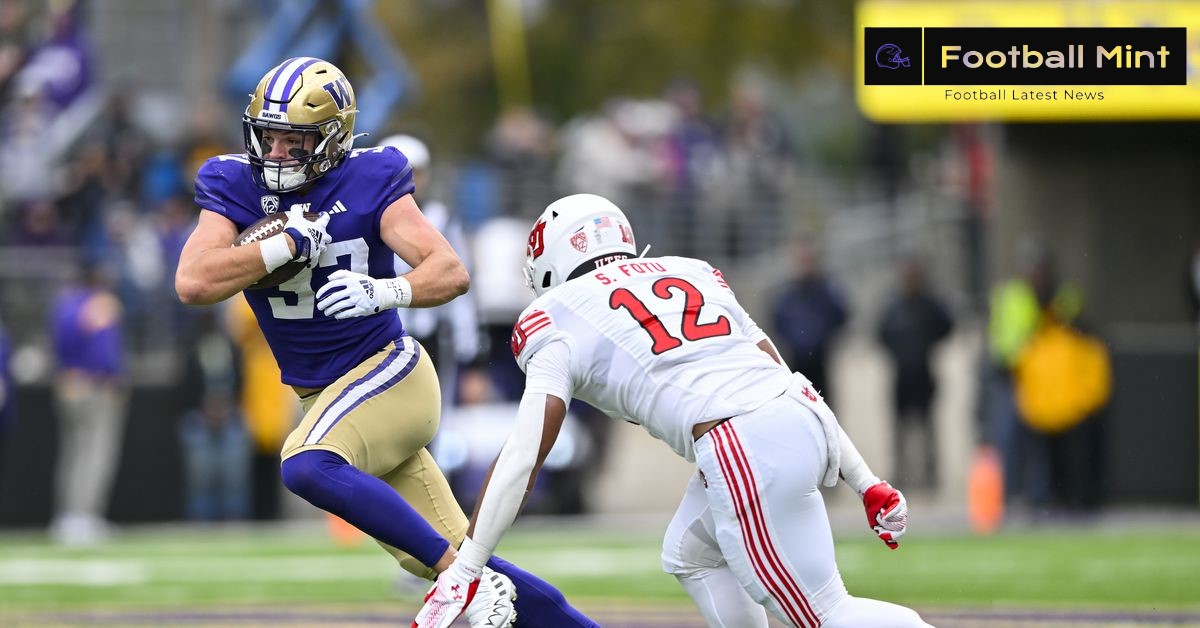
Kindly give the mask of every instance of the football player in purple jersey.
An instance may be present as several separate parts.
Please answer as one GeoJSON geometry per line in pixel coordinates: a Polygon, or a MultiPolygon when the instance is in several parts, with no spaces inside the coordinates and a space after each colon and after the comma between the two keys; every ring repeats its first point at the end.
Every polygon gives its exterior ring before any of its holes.
{"type": "MultiPolygon", "coordinates": [[[[335,65],[309,56],[285,60],[262,77],[243,116],[246,153],[212,158],[201,167],[195,180],[196,202],[204,210],[180,257],[175,285],[184,304],[215,304],[243,290],[288,263],[303,262],[305,269],[275,287],[244,292],[281,369],[283,382],[294,387],[306,415],[283,444],[281,474],[287,489],[371,535],[409,571],[431,580],[452,562],[469,523],[427,448],[440,420],[440,394],[436,373],[420,344],[407,334],[395,308],[439,306],[468,291],[468,272],[445,238],[427,222],[413,198],[412,166],[395,147],[353,150],[356,103],[350,83],[335,65]],[[231,246],[240,231],[275,211],[286,215],[285,231],[243,246],[231,246]],[[413,271],[396,277],[394,254],[409,264],[413,271]]],[[[597,625],[570,606],[556,588],[502,560],[493,560],[474,586],[485,601],[466,610],[472,626],[511,626],[552,627],[597,625]]]]}

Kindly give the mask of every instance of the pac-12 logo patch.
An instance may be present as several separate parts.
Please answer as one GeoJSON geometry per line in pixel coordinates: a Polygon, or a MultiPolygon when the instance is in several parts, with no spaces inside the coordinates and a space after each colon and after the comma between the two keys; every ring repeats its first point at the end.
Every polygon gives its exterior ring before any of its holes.
{"type": "Polygon", "coordinates": [[[575,249],[581,252],[586,252],[588,248],[588,238],[586,232],[581,231],[571,236],[570,242],[575,249]]]}
{"type": "Polygon", "coordinates": [[[280,198],[276,195],[265,195],[261,197],[260,202],[262,211],[266,214],[272,214],[278,211],[280,204],[280,198]]]}

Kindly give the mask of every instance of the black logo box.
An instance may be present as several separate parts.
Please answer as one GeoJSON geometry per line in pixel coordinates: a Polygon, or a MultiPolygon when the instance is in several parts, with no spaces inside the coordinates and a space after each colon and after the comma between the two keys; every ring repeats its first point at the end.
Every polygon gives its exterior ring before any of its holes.
{"type": "Polygon", "coordinates": [[[922,27],[864,27],[864,49],[865,54],[864,81],[865,85],[922,85],[922,27]],[[897,47],[901,55],[909,61],[909,66],[889,67],[880,67],[877,58],[882,47],[889,45],[897,47]]]}
{"type": "MultiPolygon", "coordinates": [[[[924,28],[924,85],[1186,85],[1187,68],[1186,27],[1096,28],[929,28],[924,28]],[[1072,61],[1075,67],[1049,68],[1046,62],[1050,51],[1059,51],[1068,63],[1072,61]],[[1024,46],[1041,54],[1041,67],[1022,67],[1024,46]],[[976,69],[964,65],[963,58],[971,50],[981,53],[985,61],[976,69]],[[993,51],[1003,52],[1004,66],[999,68],[988,67],[986,56],[993,51]],[[1122,66],[1117,68],[1117,57],[1103,59],[1103,64],[1098,63],[1097,54],[1098,45],[1110,52],[1116,49],[1122,66]],[[943,46],[960,46],[953,54],[959,56],[942,67],[943,46]],[[1015,45],[1018,51],[1015,61],[1010,52],[1015,45]],[[1140,68],[1126,61],[1140,62],[1140,68]]],[[[1036,58],[1031,53],[1028,64],[1035,64],[1036,58]]],[[[981,59],[973,55],[969,58],[973,64],[981,59]]],[[[998,64],[1000,57],[994,54],[991,61],[998,64]]]]}

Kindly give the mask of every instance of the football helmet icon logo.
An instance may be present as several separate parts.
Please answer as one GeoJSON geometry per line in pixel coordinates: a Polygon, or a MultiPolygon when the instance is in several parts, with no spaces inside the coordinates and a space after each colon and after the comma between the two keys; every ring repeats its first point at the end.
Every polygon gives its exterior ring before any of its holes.
{"type": "Polygon", "coordinates": [[[891,43],[886,43],[879,47],[876,54],[876,62],[878,67],[888,69],[898,69],[902,67],[910,67],[910,61],[908,57],[904,56],[902,51],[899,46],[891,43]]]}

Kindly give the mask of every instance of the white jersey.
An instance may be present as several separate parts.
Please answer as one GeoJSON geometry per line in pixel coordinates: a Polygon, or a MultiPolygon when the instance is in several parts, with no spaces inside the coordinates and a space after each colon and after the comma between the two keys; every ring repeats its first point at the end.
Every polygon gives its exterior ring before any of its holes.
{"type": "MultiPolygon", "coordinates": [[[[561,285],[535,300],[522,314],[513,332],[512,349],[520,367],[525,371],[539,351],[560,341],[570,349],[566,367],[550,371],[567,373],[567,378],[529,377],[525,392],[552,394],[567,401],[576,397],[613,416],[640,425],[689,461],[694,460],[692,428],[696,423],[746,414],[786,392],[792,374],[755,345],[767,337],[737,301],[719,272],[704,261],[678,256],[617,261],[561,285]]],[[[545,353],[562,356],[558,350],[545,353]]]]}

